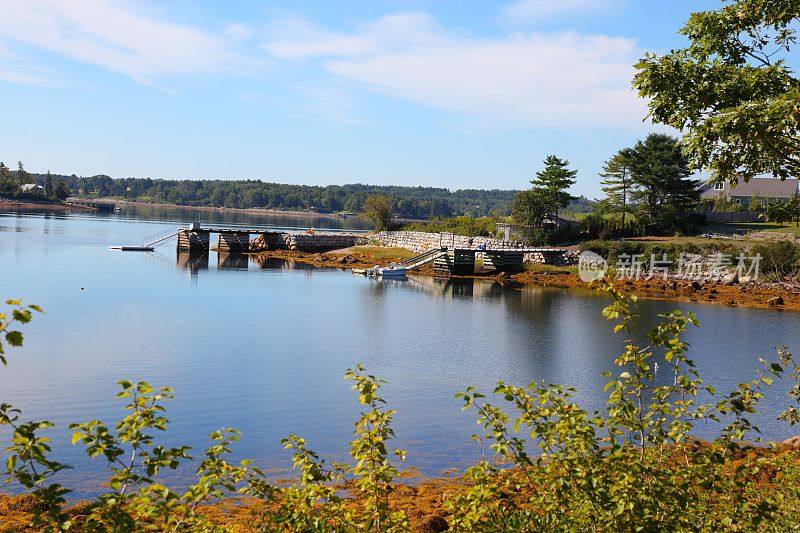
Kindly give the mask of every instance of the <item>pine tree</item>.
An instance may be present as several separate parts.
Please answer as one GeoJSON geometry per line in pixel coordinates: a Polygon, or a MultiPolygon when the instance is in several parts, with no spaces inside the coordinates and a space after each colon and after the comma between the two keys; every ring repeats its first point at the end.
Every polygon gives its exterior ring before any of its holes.
{"type": "Polygon", "coordinates": [[[559,211],[567,206],[572,197],[566,190],[576,182],[577,171],[568,168],[569,162],[554,155],[548,155],[544,161],[545,168],[537,173],[535,178],[531,180],[533,197],[540,202],[547,217],[551,217],[554,222],[556,221],[559,211]]]}
{"type": "Polygon", "coordinates": [[[633,156],[632,149],[623,149],[606,161],[604,165],[603,170],[599,175],[605,179],[601,181],[602,189],[606,194],[606,203],[610,208],[612,212],[617,212],[621,214],[621,224],[624,229],[626,212],[630,212],[629,201],[632,185],[632,181],[630,168],[633,156]]]}
{"type": "Polygon", "coordinates": [[[61,181],[56,185],[55,192],[55,196],[60,200],[65,200],[70,194],[69,189],[63,181],[61,181]]]}
{"type": "Polygon", "coordinates": [[[25,170],[22,161],[18,161],[18,169],[17,178],[19,185],[23,184],[28,183],[28,174],[25,170]]]}
{"type": "Polygon", "coordinates": [[[54,188],[52,176],[50,171],[48,169],[45,179],[44,191],[45,195],[49,198],[54,198],[54,188]]]}
{"type": "Polygon", "coordinates": [[[635,186],[630,197],[639,204],[641,213],[649,223],[662,228],[674,226],[676,221],[686,217],[693,211],[699,201],[698,181],[689,178],[692,174],[689,161],[683,153],[679,139],[663,134],[651,134],[643,141],[638,141],[631,153],[631,177],[635,186]]]}

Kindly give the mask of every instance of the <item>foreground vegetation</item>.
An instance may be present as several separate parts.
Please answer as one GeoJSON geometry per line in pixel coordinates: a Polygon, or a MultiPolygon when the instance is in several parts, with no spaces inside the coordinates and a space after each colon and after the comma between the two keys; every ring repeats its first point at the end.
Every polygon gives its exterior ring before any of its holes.
{"type": "MultiPolygon", "coordinates": [[[[474,412],[483,431],[475,437],[486,449],[486,458],[464,472],[463,479],[444,494],[438,530],[469,531],[784,531],[796,528],[800,509],[800,464],[797,452],[747,444],[760,433],[750,420],[773,379],[787,376],[797,381],[788,394],[796,401],[800,398],[800,368],[786,346],[778,349],[775,361],[762,361],[755,378],[722,395],[700,379],[682,336],[687,328],[698,326],[694,316],[677,311],[664,315],[642,343],[635,339],[635,301],[607,285],[614,302],[603,311],[623,338],[617,373],[607,373],[605,409],[588,413],[574,399],[576,392],[568,387],[535,382],[525,388],[499,382],[494,392],[497,404],[472,387],[458,394],[465,408],[474,412]],[[698,426],[716,426],[716,439],[701,442],[691,435],[698,426]]],[[[383,382],[358,365],[346,373],[364,409],[356,424],[349,451],[354,463],[325,463],[301,436],[289,435],[282,443],[291,453],[297,477],[290,485],[273,483],[249,461],[233,463],[227,458],[239,434],[230,428],[211,433],[211,444],[197,463],[196,479],[187,490],[178,491],[165,485],[158,474],[192,459],[189,446],[164,446],[157,437],[168,428],[164,403],[172,397],[170,389],[122,380],[118,397],[126,402],[127,416],[112,426],[98,420],[72,424],[73,444],[85,447],[88,456],[108,463],[109,480],[97,489],[100,496],[73,509],[65,505],[71,491],[54,480],[57,473],[67,467],[53,458],[46,434],[50,422],[23,422],[20,413],[7,403],[0,406],[0,424],[10,426],[12,436],[6,448],[6,477],[24,487],[36,503],[25,508],[33,528],[56,531],[225,531],[231,528],[206,506],[221,498],[248,495],[246,531],[405,531],[411,527],[408,518],[393,502],[392,494],[401,490],[397,477],[405,452],[391,449],[393,410],[386,407],[380,392],[383,382]]],[[[11,312],[0,316],[0,327],[6,348],[22,346],[20,327],[41,309],[10,300],[11,312]]],[[[779,416],[792,426],[800,420],[800,412],[794,404],[779,416]]]]}

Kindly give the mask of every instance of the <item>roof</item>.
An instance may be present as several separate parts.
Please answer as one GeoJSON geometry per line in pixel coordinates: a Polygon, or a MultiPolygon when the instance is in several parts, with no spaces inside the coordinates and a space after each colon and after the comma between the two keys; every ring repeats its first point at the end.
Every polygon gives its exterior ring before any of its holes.
{"type": "Polygon", "coordinates": [[[725,183],[725,190],[714,190],[714,183],[708,183],[703,186],[702,196],[711,197],[723,194],[728,196],[741,197],[782,198],[790,198],[798,193],[798,179],[789,179],[783,180],[776,178],[752,178],[746,182],[741,181],[732,187],[729,183],[725,183]]]}
{"type": "Polygon", "coordinates": [[[20,189],[23,191],[27,191],[35,189],[43,189],[43,187],[39,185],[31,183],[29,183],[21,185],[20,189]]]}

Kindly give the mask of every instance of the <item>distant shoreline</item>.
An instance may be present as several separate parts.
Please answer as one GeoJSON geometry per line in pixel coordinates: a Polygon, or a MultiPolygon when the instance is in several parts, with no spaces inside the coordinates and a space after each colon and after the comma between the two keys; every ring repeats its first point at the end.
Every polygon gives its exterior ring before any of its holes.
{"type": "Polygon", "coordinates": [[[0,200],[0,209],[36,209],[55,212],[82,211],[93,211],[94,209],[90,207],[73,204],[52,202],[38,202],[29,200],[19,201],[2,199],[4,200],[0,200]]]}
{"type": "MultiPolygon", "coordinates": [[[[156,207],[175,208],[201,211],[242,213],[260,215],[273,215],[302,218],[311,216],[323,218],[338,219],[355,219],[357,215],[345,217],[334,213],[323,213],[315,211],[305,211],[256,208],[236,208],[205,206],[190,206],[177,204],[136,201],[108,198],[74,197],[79,200],[113,204],[120,206],[125,205],[149,207],[156,207]]],[[[88,211],[94,210],[90,207],[67,203],[39,202],[27,200],[23,201],[14,201],[0,200],[0,208],[40,209],[61,212],[73,210],[88,211]]]]}
{"type": "MultiPolygon", "coordinates": [[[[314,216],[325,218],[339,219],[344,218],[355,218],[357,216],[343,217],[334,213],[324,213],[308,210],[305,211],[258,208],[235,208],[208,206],[191,206],[168,203],[161,203],[130,200],[125,200],[109,198],[104,198],[100,199],[91,199],[93,202],[114,203],[118,205],[128,205],[152,207],[162,207],[177,208],[201,211],[208,211],[229,212],[268,215],[273,215],[303,217],[314,216]]],[[[80,198],[84,200],[91,200],[88,198],[80,198]]]]}

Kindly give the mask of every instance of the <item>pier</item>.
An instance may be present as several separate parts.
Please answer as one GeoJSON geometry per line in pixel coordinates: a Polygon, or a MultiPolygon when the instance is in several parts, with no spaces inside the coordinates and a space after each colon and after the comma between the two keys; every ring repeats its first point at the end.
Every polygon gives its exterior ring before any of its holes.
{"type": "MultiPolygon", "coordinates": [[[[365,244],[369,241],[366,233],[331,230],[309,232],[303,229],[222,227],[194,223],[187,226],[170,229],[149,237],[136,245],[110,246],[111,249],[126,251],[152,251],[157,247],[175,238],[179,257],[206,255],[212,248],[212,234],[216,234],[216,251],[226,256],[225,261],[230,264],[236,263],[235,256],[272,250],[290,250],[319,253],[365,244]]],[[[437,245],[400,263],[408,272],[433,262],[434,271],[437,276],[470,275],[477,274],[476,259],[482,259],[482,271],[507,272],[521,270],[525,260],[545,264],[563,264],[567,248],[534,247],[526,248],[491,247],[484,243],[473,246],[461,246],[453,235],[439,234],[437,245]]]]}
{"type": "Polygon", "coordinates": [[[311,234],[305,228],[223,227],[193,223],[187,226],[172,228],[148,237],[136,244],[110,246],[109,249],[125,251],[152,251],[157,247],[175,238],[178,252],[187,252],[191,254],[202,254],[210,252],[213,240],[211,234],[216,234],[216,250],[223,253],[239,254],[279,249],[320,252],[353,246],[366,243],[366,232],[333,230],[315,231],[311,234]]]}

